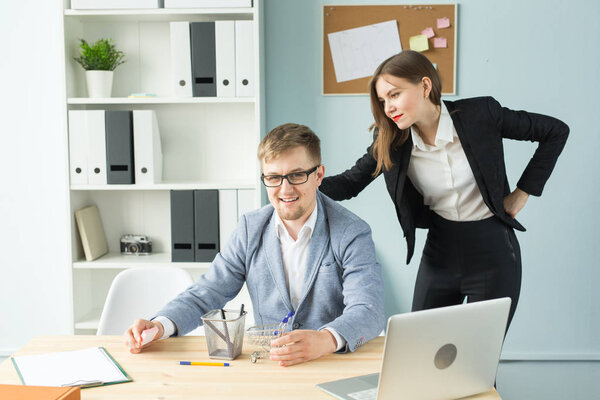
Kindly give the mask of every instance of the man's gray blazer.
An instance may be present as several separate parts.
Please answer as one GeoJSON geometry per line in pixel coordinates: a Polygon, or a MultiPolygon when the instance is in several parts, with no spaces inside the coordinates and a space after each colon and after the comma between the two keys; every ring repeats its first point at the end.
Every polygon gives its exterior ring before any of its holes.
{"type": "MultiPolygon", "coordinates": [[[[290,325],[295,329],[308,329],[317,330],[327,327],[332,328],[346,340],[347,344],[343,351],[353,351],[361,345],[379,334],[385,326],[384,299],[381,267],[376,260],[374,245],[368,224],[349,211],[321,193],[317,191],[318,215],[308,250],[306,274],[304,278],[304,290],[290,325]]],[[[157,313],[172,320],[176,326],[178,335],[186,334],[202,324],[200,317],[209,310],[221,308],[238,293],[246,281],[253,306],[256,324],[261,325],[279,323],[292,308],[286,284],[279,240],[276,232],[275,211],[271,204],[242,216],[235,231],[225,247],[216,257],[208,271],[196,282],[157,313]]]]}

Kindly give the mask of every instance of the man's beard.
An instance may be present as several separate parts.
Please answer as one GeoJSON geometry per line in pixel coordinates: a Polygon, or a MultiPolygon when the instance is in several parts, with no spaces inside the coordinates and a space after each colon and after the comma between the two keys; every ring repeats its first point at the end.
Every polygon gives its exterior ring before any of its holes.
{"type": "Polygon", "coordinates": [[[297,209],[291,210],[280,209],[278,213],[280,218],[283,220],[286,220],[291,221],[296,220],[300,218],[304,215],[305,211],[306,210],[302,207],[298,207],[297,209]]]}

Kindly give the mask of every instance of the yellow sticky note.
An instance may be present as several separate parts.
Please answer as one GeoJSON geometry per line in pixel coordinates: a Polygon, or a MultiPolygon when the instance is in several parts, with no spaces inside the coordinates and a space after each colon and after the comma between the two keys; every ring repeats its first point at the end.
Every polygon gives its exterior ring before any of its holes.
{"type": "Polygon", "coordinates": [[[416,36],[411,36],[409,40],[411,50],[422,52],[428,50],[429,50],[429,48],[428,39],[426,35],[414,35],[416,36]]]}

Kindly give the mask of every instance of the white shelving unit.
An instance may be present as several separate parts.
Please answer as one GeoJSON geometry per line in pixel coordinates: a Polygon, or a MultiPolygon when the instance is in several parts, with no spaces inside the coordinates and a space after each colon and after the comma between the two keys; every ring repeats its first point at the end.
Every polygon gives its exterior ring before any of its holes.
{"type": "Polygon", "coordinates": [[[259,10],[256,3],[253,8],[205,8],[183,9],[145,9],[133,10],[129,9],[113,10],[81,10],[65,9],[64,15],[71,17],[85,17],[92,21],[101,21],[108,17],[112,20],[141,21],[187,21],[191,16],[205,20],[222,19],[251,19],[259,15],[259,10]]]}
{"type": "MultiPolygon", "coordinates": [[[[71,185],[69,194],[71,214],[70,221],[74,333],[93,333],[96,329],[110,284],[118,272],[124,269],[147,266],[184,267],[196,278],[206,271],[210,263],[171,263],[170,190],[212,190],[235,191],[239,198],[252,199],[253,208],[260,207],[259,165],[256,159],[256,149],[264,128],[263,36],[261,0],[254,0],[253,8],[120,10],[70,10],[70,0],[63,0],[63,15],[66,89],[65,112],[69,110],[155,110],[158,120],[163,152],[163,182],[152,185],[71,185]],[[254,96],[225,98],[209,97],[183,98],[174,97],[171,84],[170,44],[169,21],[201,22],[217,20],[253,20],[255,88],[254,96]],[[112,98],[87,98],[84,69],[72,59],[79,54],[79,37],[91,43],[101,38],[112,38],[116,47],[125,53],[126,62],[115,70],[112,98]],[[73,211],[92,204],[99,207],[110,253],[92,262],[85,261],[73,211]],[[153,254],[149,256],[122,256],[119,251],[119,236],[127,233],[148,235],[153,242],[153,254]],[[131,93],[154,93],[156,98],[127,98],[131,93]]],[[[244,302],[247,310],[251,309],[247,294],[242,292],[231,306],[244,302]]]]}
{"type": "Polygon", "coordinates": [[[68,99],[68,104],[73,105],[98,105],[121,104],[205,104],[234,103],[255,103],[255,98],[208,98],[204,97],[188,98],[176,98],[170,97],[158,98],[160,97],[152,98],[80,98],[76,97],[68,99]]]}
{"type": "MultiPolygon", "coordinates": [[[[248,189],[255,189],[256,184],[254,183],[241,181],[233,181],[229,182],[225,181],[219,182],[203,181],[198,181],[196,182],[183,182],[161,183],[152,185],[144,184],[139,184],[129,185],[126,189],[131,191],[140,190],[191,190],[218,189],[222,190],[235,189],[239,190],[248,189]]],[[[116,185],[71,185],[71,191],[122,191],[124,187],[116,185]]]]}
{"type": "MultiPolygon", "coordinates": [[[[116,269],[121,270],[125,268],[132,268],[144,266],[162,266],[169,267],[171,263],[171,254],[166,252],[159,253],[155,253],[145,256],[130,256],[119,253],[108,253],[99,259],[89,262],[82,259],[73,261],[73,269],[116,269]]],[[[177,263],[177,266],[193,270],[198,270],[204,272],[210,265],[210,263],[204,262],[190,262],[188,263],[177,263]]]]}

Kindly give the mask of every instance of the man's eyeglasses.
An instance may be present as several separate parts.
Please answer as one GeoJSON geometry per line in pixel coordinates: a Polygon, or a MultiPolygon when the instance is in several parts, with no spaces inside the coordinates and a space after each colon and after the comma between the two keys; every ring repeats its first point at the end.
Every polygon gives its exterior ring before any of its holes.
{"type": "Polygon", "coordinates": [[[262,174],[261,179],[263,183],[266,187],[276,187],[280,186],[283,182],[284,177],[291,185],[299,185],[307,182],[310,174],[311,174],[318,169],[319,165],[305,171],[299,171],[284,175],[266,175],[262,174]]]}

